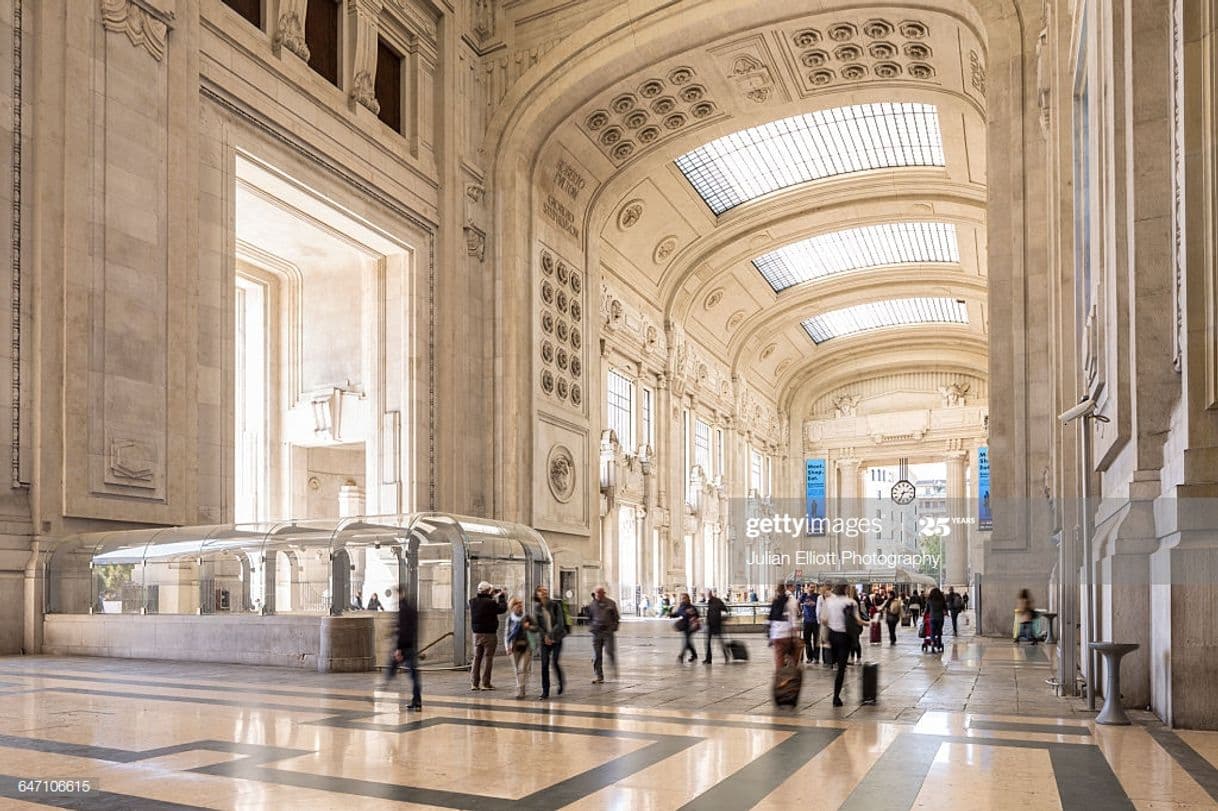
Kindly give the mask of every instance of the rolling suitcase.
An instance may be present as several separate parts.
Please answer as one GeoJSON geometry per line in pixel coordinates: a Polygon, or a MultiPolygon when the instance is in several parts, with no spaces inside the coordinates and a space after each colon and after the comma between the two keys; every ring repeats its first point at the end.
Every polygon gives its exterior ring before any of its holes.
{"type": "Polygon", "coordinates": [[[872,662],[863,663],[862,672],[862,704],[876,704],[878,700],[878,663],[872,662]]]}
{"type": "Polygon", "coordinates": [[[739,640],[729,639],[723,643],[724,654],[727,661],[748,661],[749,657],[748,650],[744,643],[739,640]]]}
{"type": "Polygon", "coordinates": [[[881,623],[875,619],[870,622],[870,644],[882,644],[882,638],[881,623]]]}
{"type": "Polygon", "coordinates": [[[776,671],[774,681],[773,691],[775,704],[781,707],[793,707],[797,705],[802,682],[802,669],[797,666],[786,666],[776,671]]]}

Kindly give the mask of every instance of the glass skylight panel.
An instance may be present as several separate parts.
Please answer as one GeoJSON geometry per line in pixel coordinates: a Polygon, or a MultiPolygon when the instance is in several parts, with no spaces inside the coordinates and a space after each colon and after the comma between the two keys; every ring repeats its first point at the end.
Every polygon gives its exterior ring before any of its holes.
{"type": "Polygon", "coordinates": [[[715,140],[677,158],[676,164],[715,215],[769,193],[801,183],[847,173],[886,168],[945,165],[941,133],[935,106],[915,103],[873,103],[817,111],[763,124],[715,140]]]}
{"type": "Polygon", "coordinates": [[[902,222],[866,226],[817,235],[785,246],[756,258],[753,263],[776,293],[789,287],[822,277],[853,270],[890,265],[922,263],[956,263],[960,261],[955,224],[926,222],[902,222]]]}
{"type": "Polygon", "coordinates": [[[941,297],[921,297],[870,302],[835,310],[808,318],[802,324],[814,343],[819,344],[834,338],[870,330],[897,326],[938,323],[945,324],[968,324],[967,306],[964,301],[941,297]]]}

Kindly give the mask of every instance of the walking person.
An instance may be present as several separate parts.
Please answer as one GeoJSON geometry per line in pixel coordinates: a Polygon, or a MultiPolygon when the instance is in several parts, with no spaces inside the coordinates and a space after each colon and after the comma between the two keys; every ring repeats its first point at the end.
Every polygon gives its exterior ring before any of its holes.
{"type": "Polygon", "coordinates": [[[856,590],[850,587],[848,594],[854,603],[853,621],[848,625],[851,638],[851,647],[850,651],[854,664],[861,664],[862,656],[861,636],[869,618],[868,613],[856,590]]]}
{"type": "Polygon", "coordinates": [[[690,657],[688,662],[694,662],[698,659],[695,647],[692,642],[692,637],[700,628],[701,624],[699,611],[692,603],[689,593],[681,593],[678,605],[673,610],[673,614],[677,619],[674,627],[684,635],[684,643],[678,658],[678,663],[684,663],[687,650],[690,657]]]}
{"type": "Polygon", "coordinates": [[[815,662],[819,662],[819,654],[820,650],[818,637],[819,625],[816,609],[817,609],[818,595],[814,585],[808,584],[801,594],[799,601],[802,618],[802,637],[805,650],[805,656],[809,665],[815,662]]]}
{"type": "Polygon", "coordinates": [[[907,605],[910,612],[913,624],[916,628],[918,625],[919,618],[923,608],[923,600],[920,594],[915,589],[911,594],[907,601],[907,605]]]}
{"type": "Polygon", "coordinates": [[[505,625],[504,642],[505,650],[513,665],[516,687],[515,699],[525,698],[535,644],[535,622],[531,616],[525,614],[523,601],[518,597],[513,597],[510,601],[505,625]]]}
{"type": "Polygon", "coordinates": [[[409,669],[412,681],[412,699],[409,709],[413,711],[421,711],[421,678],[418,667],[417,635],[418,625],[417,612],[403,594],[398,601],[398,621],[396,645],[388,663],[386,674],[379,687],[385,690],[400,668],[409,669]]]}
{"type": "Polygon", "coordinates": [[[562,649],[562,643],[569,630],[569,626],[563,606],[560,601],[551,599],[547,587],[538,585],[534,593],[533,617],[537,632],[541,638],[541,694],[538,700],[547,700],[550,695],[550,669],[551,661],[558,680],[557,694],[562,696],[565,686],[564,675],[559,662],[562,649]]]}
{"type": "Polygon", "coordinates": [[[799,663],[799,638],[802,614],[794,595],[788,592],[785,584],[779,583],[775,590],[775,596],[771,602],[768,618],[770,644],[774,651],[776,671],[799,663]]]}
{"type": "Polygon", "coordinates": [[[717,636],[722,647],[723,643],[723,630],[724,618],[727,612],[727,606],[712,590],[708,590],[706,613],[706,646],[704,664],[712,664],[712,641],[717,636]]]}
{"type": "Polygon", "coordinates": [[[594,657],[593,665],[595,676],[592,684],[602,684],[604,680],[603,657],[607,653],[612,674],[616,678],[616,659],[615,636],[620,624],[620,614],[616,602],[607,596],[606,589],[602,584],[593,591],[593,599],[586,609],[593,641],[594,657]]]}
{"type": "Polygon", "coordinates": [[[888,628],[890,642],[890,646],[896,646],[896,629],[901,617],[903,610],[903,602],[899,595],[891,589],[888,593],[888,598],[884,608],[884,612],[888,628]]]}
{"type": "Polygon", "coordinates": [[[926,600],[925,609],[928,614],[930,622],[930,645],[933,652],[940,652],[944,650],[942,636],[947,610],[947,602],[939,587],[933,587],[926,600]]]}
{"type": "Polygon", "coordinates": [[[959,615],[964,609],[964,604],[960,595],[955,591],[954,587],[949,586],[948,592],[946,596],[946,605],[952,622],[953,636],[958,636],[958,619],[959,615]]]}
{"type": "Polygon", "coordinates": [[[832,594],[832,588],[826,584],[821,587],[821,592],[817,599],[816,610],[818,621],[820,626],[819,630],[821,654],[821,660],[825,669],[834,666],[833,653],[830,638],[830,633],[827,623],[827,615],[825,611],[828,602],[832,594]]]}
{"type": "Polygon", "coordinates": [[[841,695],[851,643],[850,636],[850,615],[855,609],[854,600],[847,596],[847,584],[838,584],[825,602],[822,615],[822,623],[827,627],[833,660],[837,667],[834,685],[833,707],[843,707],[841,695]]]}
{"type": "Polygon", "coordinates": [[[471,690],[494,690],[491,677],[496,649],[499,622],[497,616],[507,612],[506,597],[501,590],[494,588],[489,582],[483,581],[478,584],[476,596],[469,601],[469,606],[474,642],[475,653],[473,666],[471,670],[471,690]]]}

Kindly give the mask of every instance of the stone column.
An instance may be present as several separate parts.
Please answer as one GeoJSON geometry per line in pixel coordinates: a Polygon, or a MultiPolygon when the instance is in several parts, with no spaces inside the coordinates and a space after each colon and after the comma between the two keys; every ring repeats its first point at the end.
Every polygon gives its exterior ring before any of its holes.
{"type": "Polygon", "coordinates": [[[948,533],[943,540],[943,552],[946,558],[943,563],[947,585],[953,585],[958,588],[967,584],[968,560],[968,539],[964,520],[967,507],[965,495],[965,479],[966,453],[962,451],[949,451],[945,457],[946,471],[946,495],[949,521],[948,533]]]}
{"type": "MultiPolygon", "coordinates": [[[[838,484],[838,491],[837,495],[838,505],[837,515],[846,520],[858,515],[861,505],[862,489],[860,485],[860,473],[859,460],[855,458],[845,458],[835,460],[838,484]]],[[[858,552],[862,550],[865,541],[862,535],[852,539],[839,532],[837,545],[839,554],[849,551],[858,552]]],[[[839,564],[843,563],[839,556],[839,564]]]]}
{"type": "Polygon", "coordinates": [[[378,34],[378,21],[383,5],[382,0],[351,0],[348,5],[345,32],[347,60],[346,69],[348,78],[349,100],[352,109],[361,104],[376,116],[381,110],[375,94],[375,76],[377,64],[378,34]]]}

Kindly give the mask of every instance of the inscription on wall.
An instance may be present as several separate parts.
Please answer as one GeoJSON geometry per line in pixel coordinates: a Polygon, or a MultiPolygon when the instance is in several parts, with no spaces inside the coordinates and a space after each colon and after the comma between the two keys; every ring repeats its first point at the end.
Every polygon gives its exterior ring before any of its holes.
{"type": "Polygon", "coordinates": [[[543,193],[542,214],[559,229],[576,241],[580,240],[581,230],[577,223],[582,207],[581,200],[589,183],[587,172],[563,148],[557,160],[541,177],[541,188],[543,193]]]}

